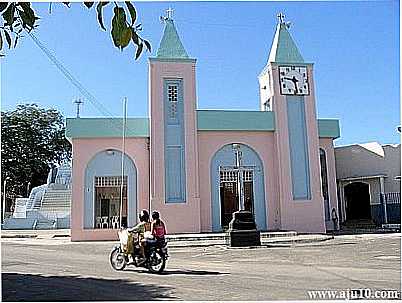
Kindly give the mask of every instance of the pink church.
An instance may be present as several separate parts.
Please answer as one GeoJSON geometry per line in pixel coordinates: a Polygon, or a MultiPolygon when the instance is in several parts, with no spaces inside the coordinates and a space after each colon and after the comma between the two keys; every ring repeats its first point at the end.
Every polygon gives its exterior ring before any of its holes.
{"type": "Polygon", "coordinates": [[[192,233],[219,232],[225,230],[234,212],[239,208],[239,185],[244,208],[253,212],[258,230],[291,230],[299,232],[322,233],[333,228],[332,218],[338,214],[334,151],[333,140],[339,137],[339,122],[332,119],[317,119],[314,89],[313,64],[305,62],[291,36],[283,17],[279,20],[266,66],[257,74],[260,88],[260,111],[196,110],[196,59],[189,57],[180,39],[171,17],[166,17],[163,36],[156,56],[149,59],[149,118],[128,118],[126,124],[125,152],[122,154],[122,118],[67,118],[66,136],[73,145],[71,236],[72,241],[117,239],[116,227],[136,225],[139,211],[143,209],[158,210],[167,225],[169,233],[192,233]],[[236,167],[236,155],[241,155],[241,171],[236,167]]]}

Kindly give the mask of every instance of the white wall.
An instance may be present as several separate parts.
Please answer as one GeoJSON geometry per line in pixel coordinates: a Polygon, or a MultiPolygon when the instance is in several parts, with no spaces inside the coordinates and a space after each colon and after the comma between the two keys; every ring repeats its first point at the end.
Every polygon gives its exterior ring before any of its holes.
{"type": "MultiPolygon", "coordinates": [[[[400,192],[400,181],[395,180],[395,176],[400,176],[401,172],[401,157],[400,159],[401,148],[400,144],[396,145],[378,145],[376,149],[379,153],[373,152],[370,148],[366,148],[358,144],[341,147],[335,147],[336,168],[337,180],[352,177],[379,175],[384,175],[388,176],[384,180],[384,192],[400,192]]],[[[372,146],[375,147],[374,143],[372,146]]]]}

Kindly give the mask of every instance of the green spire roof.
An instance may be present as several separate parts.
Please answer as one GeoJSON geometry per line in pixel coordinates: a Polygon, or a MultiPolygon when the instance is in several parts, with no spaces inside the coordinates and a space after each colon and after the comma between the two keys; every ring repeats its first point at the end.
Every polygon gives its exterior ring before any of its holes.
{"type": "Polygon", "coordinates": [[[165,22],[165,27],[163,36],[158,49],[156,58],[164,58],[177,59],[189,58],[186,51],[183,46],[181,42],[178,34],[175,27],[172,19],[166,17],[165,22]]]}
{"type": "Polygon", "coordinates": [[[288,25],[284,22],[280,22],[277,26],[275,35],[271,49],[269,57],[268,62],[293,63],[303,63],[304,60],[299,51],[288,30],[288,25]]]}

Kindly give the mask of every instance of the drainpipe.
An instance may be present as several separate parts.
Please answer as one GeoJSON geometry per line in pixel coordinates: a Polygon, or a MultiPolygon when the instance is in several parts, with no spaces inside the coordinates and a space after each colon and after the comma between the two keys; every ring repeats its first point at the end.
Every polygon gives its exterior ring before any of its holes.
{"type": "Polygon", "coordinates": [[[384,196],[383,197],[382,201],[384,212],[384,223],[386,224],[388,223],[387,214],[387,203],[384,190],[384,177],[380,177],[380,195],[384,196]]]}

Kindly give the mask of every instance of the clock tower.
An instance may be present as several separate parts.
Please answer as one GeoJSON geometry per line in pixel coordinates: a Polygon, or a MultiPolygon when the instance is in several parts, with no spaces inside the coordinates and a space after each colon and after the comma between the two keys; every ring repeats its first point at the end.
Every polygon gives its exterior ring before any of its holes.
{"type": "Polygon", "coordinates": [[[313,64],[305,62],[289,32],[290,23],[284,21],[284,15],[280,14],[267,64],[259,75],[260,95],[260,107],[262,111],[273,111],[275,115],[275,140],[276,152],[273,156],[277,165],[277,178],[275,182],[279,187],[279,195],[278,204],[280,225],[282,229],[310,232],[325,231],[325,225],[320,180],[319,142],[313,79],[313,64]],[[309,217],[310,225],[306,228],[304,222],[309,217]]]}

